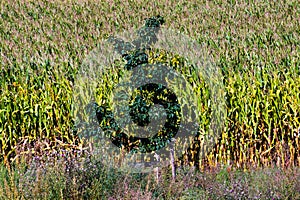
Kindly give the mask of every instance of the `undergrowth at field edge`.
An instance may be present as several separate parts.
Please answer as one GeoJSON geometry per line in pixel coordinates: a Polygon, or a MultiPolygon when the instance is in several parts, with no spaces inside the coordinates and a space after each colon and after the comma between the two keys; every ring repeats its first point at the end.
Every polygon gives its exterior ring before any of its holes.
{"type": "Polygon", "coordinates": [[[0,198],[3,199],[298,199],[300,196],[299,179],[300,172],[298,168],[281,169],[276,167],[262,168],[251,168],[251,170],[244,171],[225,166],[214,167],[201,172],[192,167],[188,167],[178,168],[176,180],[172,181],[171,173],[168,167],[161,169],[160,179],[158,183],[157,182],[155,173],[145,174],[140,173],[132,174],[121,173],[116,170],[103,165],[101,161],[87,151],[75,151],[69,152],[63,150],[59,152],[45,152],[42,154],[19,155],[20,161],[10,170],[1,163],[0,170],[0,198]]]}

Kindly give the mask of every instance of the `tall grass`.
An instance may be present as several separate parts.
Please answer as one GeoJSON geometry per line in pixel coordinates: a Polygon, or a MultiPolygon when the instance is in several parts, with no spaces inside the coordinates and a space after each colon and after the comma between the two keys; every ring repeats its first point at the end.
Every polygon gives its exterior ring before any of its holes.
{"type": "Polygon", "coordinates": [[[0,170],[0,198],[3,199],[299,199],[300,195],[299,182],[299,168],[291,168],[283,170],[279,168],[253,169],[245,172],[238,170],[231,171],[227,168],[214,168],[204,173],[199,172],[187,167],[178,169],[176,179],[171,182],[172,176],[169,168],[163,168],[161,178],[158,185],[154,174],[125,174],[103,166],[101,162],[89,154],[77,151],[78,155],[73,154],[47,153],[38,156],[30,157],[31,161],[21,162],[10,170],[1,163],[0,170]]]}

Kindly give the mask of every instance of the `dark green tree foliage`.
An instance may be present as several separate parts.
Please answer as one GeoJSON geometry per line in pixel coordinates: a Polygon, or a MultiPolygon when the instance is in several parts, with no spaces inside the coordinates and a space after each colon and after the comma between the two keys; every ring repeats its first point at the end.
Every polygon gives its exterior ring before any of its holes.
{"type": "MultiPolygon", "coordinates": [[[[139,94],[129,102],[130,108],[130,115],[133,121],[140,126],[145,126],[150,123],[149,112],[152,105],[159,104],[163,106],[167,114],[166,121],[163,128],[155,135],[149,138],[145,138],[128,136],[118,125],[115,120],[113,115],[108,106],[102,105],[100,106],[93,102],[93,106],[96,110],[96,115],[102,130],[104,131],[114,144],[120,148],[123,147],[127,150],[132,152],[134,151],[138,151],[143,153],[157,150],[165,146],[176,134],[179,128],[180,121],[180,117],[178,113],[180,113],[181,109],[175,94],[164,86],[160,84],[150,83],[152,84],[146,84],[138,88],[139,94]],[[148,93],[153,93],[152,97],[147,96],[148,93]],[[147,103],[144,99],[150,100],[151,104],[147,103]]],[[[159,16],[146,19],[144,26],[137,31],[138,38],[130,43],[114,37],[109,37],[108,41],[112,43],[116,52],[117,52],[127,61],[125,65],[125,70],[131,70],[137,67],[143,67],[144,64],[148,64],[148,55],[146,54],[146,50],[151,50],[151,46],[157,41],[157,34],[164,21],[163,17],[159,16]]]]}

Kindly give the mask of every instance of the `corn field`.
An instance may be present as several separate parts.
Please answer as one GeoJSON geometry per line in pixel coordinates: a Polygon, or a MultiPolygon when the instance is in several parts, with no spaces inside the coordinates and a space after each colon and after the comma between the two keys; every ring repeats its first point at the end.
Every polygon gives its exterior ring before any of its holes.
{"type": "MultiPolygon", "coordinates": [[[[0,68],[0,140],[1,160],[8,163],[14,160],[16,155],[15,150],[22,144],[31,144],[37,141],[45,141],[44,151],[57,148],[80,149],[87,145],[78,136],[74,130],[74,116],[72,112],[72,98],[75,77],[84,58],[100,41],[115,33],[132,27],[137,28],[144,24],[144,19],[158,14],[164,16],[166,20],[165,26],[179,31],[194,38],[200,43],[206,44],[216,64],[222,71],[226,95],[226,124],[219,139],[211,152],[204,159],[199,159],[199,141],[190,147],[183,159],[189,164],[201,168],[229,162],[237,167],[278,165],[284,167],[300,165],[300,28],[300,7],[298,1],[282,1],[278,2],[250,1],[246,3],[214,1],[209,2],[203,1],[166,1],[165,4],[151,1],[122,2],[116,1],[107,2],[85,1],[0,1],[0,68]]],[[[200,127],[205,131],[209,125],[209,89],[204,81],[200,81],[195,88],[202,106],[200,113],[200,127]]],[[[169,55],[165,51],[149,52],[149,60],[153,63],[160,61],[168,63],[175,68],[183,62],[177,55],[169,55]]],[[[104,99],[109,94],[110,87],[99,89],[104,99]]],[[[107,84],[118,77],[113,74],[103,81],[107,84]]]]}

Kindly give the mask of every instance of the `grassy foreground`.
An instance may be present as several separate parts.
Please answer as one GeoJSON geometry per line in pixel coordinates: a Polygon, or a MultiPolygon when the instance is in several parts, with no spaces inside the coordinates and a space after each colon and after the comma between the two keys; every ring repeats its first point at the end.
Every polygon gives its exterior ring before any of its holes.
{"type": "Polygon", "coordinates": [[[167,168],[160,169],[159,179],[157,179],[155,173],[140,173],[128,174],[119,172],[115,169],[109,168],[103,165],[100,160],[95,157],[85,153],[84,159],[80,156],[84,152],[76,151],[63,151],[60,153],[46,152],[42,155],[38,156],[26,156],[28,165],[22,162],[14,166],[13,170],[9,170],[3,165],[0,166],[0,198],[3,199],[150,199],[229,199],[300,199],[299,179],[300,173],[299,167],[291,167],[287,169],[282,169],[277,167],[259,168],[253,168],[246,171],[232,168],[230,166],[214,167],[201,172],[191,167],[178,168],[176,179],[172,180],[171,169],[167,168]]]}
{"type": "MultiPolygon", "coordinates": [[[[1,179],[0,198],[7,199],[24,198],[28,199],[37,198],[74,198],[149,199],[154,198],[167,199],[172,198],[193,199],[206,198],[249,199],[299,199],[299,173],[300,157],[299,153],[300,119],[300,6],[298,1],[282,1],[278,2],[260,1],[209,1],[168,1],[164,2],[142,1],[132,1],[126,2],[112,1],[0,1],[0,8],[0,141],[1,179]],[[168,180],[169,174],[168,170],[163,171],[161,185],[157,185],[152,175],[130,176],[103,169],[92,161],[84,161],[90,166],[75,168],[75,172],[68,172],[66,165],[76,165],[76,161],[71,164],[57,155],[70,155],[63,152],[72,152],[70,158],[85,145],[73,132],[72,97],[74,80],[79,67],[87,54],[92,51],[103,38],[128,29],[141,27],[144,19],[158,14],[164,16],[166,20],[165,27],[180,31],[207,46],[215,63],[222,70],[226,94],[227,117],[223,133],[214,150],[201,161],[194,157],[197,148],[192,149],[187,153],[192,165],[196,163],[196,168],[205,169],[210,168],[215,170],[203,173],[183,169],[178,171],[177,182],[172,183],[168,180]],[[52,155],[56,162],[41,162],[48,153],[52,155]],[[224,163],[229,163],[232,167],[230,171],[224,163]],[[83,171],[92,168],[90,174],[83,171]]],[[[204,102],[201,114],[205,117],[209,112],[208,103],[204,102]]],[[[204,131],[209,123],[209,118],[201,123],[204,131]]]]}

